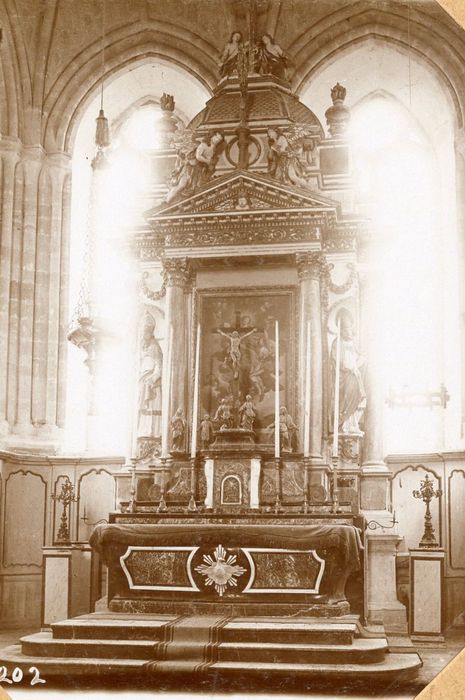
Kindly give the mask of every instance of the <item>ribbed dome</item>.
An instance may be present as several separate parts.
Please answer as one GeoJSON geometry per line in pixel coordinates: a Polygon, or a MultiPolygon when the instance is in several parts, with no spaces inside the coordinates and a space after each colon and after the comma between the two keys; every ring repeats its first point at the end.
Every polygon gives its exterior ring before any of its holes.
{"type": "MultiPolygon", "coordinates": [[[[301,102],[296,96],[291,93],[287,84],[272,76],[252,76],[249,78],[247,104],[247,121],[250,128],[254,130],[254,126],[270,124],[284,126],[291,123],[305,124],[312,127],[314,133],[322,137],[324,133],[320,123],[312,111],[301,102]]],[[[205,107],[190,123],[190,128],[198,130],[217,128],[228,129],[228,127],[237,128],[240,120],[240,111],[241,97],[237,78],[231,77],[220,82],[213,97],[208,101],[205,107]]]]}

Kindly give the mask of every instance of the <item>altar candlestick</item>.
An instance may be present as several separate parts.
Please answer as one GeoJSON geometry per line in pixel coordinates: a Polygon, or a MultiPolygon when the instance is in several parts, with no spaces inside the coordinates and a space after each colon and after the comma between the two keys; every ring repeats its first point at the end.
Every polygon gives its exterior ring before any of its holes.
{"type": "Polygon", "coordinates": [[[198,395],[199,385],[199,372],[200,350],[200,324],[197,325],[196,346],[194,376],[193,401],[191,435],[191,458],[195,458],[197,449],[197,425],[198,421],[199,399],[198,395]]]}
{"type": "Polygon", "coordinates": [[[334,410],[333,433],[333,441],[332,456],[337,459],[339,450],[338,451],[339,431],[339,398],[340,376],[340,355],[341,351],[340,344],[340,319],[338,319],[337,326],[336,351],[335,383],[334,386],[334,410]]]}
{"type": "Polygon", "coordinates": [[[165,380],[162,386],[162,414],[161,457],[165,459],[169,456],[169,433],[170,419],[169,412],[170,406],[171,364],[173,333],[173,328],[171,323],[167,335],[168,341],[168,345],[165,345],[165,353],[164,362],[166,362],[165,380]]]}
{"type": "Polygon", "coordinates": [[[310,457],[310,406],[311,384],[310,350],[311,330],[311,322],[307,321],[307,328],[306,353],[305,385],[304,421],[304,457],[310,457]]]}
{"type": "Polygon", "coordinates": [[[275,458],[280,458],[280,433],[279,429],[280,425],[280,391],[279,368],[280,364],[279,359],[279,325],[277,319],[275,322],[275,458]]]}

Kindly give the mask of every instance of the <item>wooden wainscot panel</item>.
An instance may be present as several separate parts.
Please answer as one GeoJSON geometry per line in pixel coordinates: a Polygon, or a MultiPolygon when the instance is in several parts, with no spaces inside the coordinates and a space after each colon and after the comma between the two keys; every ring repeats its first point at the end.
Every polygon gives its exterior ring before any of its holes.
{"type": "Polygon", "coordinates": [[[4,568],[14,567],[31,567],[40,569],[42,564],[42,547],[45,542],[45,522],[47,491],[47,484],[42,475],[23,469],[10,473],[5,482],[5,503],[3,523],[3,548],[2,564],[4,568]]]}
{"type": "Polygon", "coordinates": [[[465,471],[462,469],[454,469],[448,477],[447,481],[448,501],[448,536],[449,564],[451,569],[465,571],[465,540],[464,536],[465,530],[465,471]]]}
{"type": "MultiPolygon", "coordinates": [[[[422,465],[409,465],[399,470],[393,477],[391,485],[392,502],[398,524],[398,531],[404,538],[402,549],[417,548],[422,537],[424,528],[425,505],[422,500],[413,497],[412,491],[419,488],[421,482],[427,474],[433,481],[436,488],[443,489],[443,481],[440,475],[435,471],[422,465]]],[[[443,541],[442,512],[442,500],[444,496],[432,500],[430,506],[433,525],[438,543],[441,547],[443,541]]]]}
{"type": "Polygon", "coordinates": [[[96,523],[102,520],[107,521],[109,512],[113,511],[115,507],[115,480],[112,472],[103,468],[92,468],[81,475],[78,480],[77,488],[78,508],[76,509],[77,515],[76,532],[78,541],[87,541],[96,523]]]}
{"type": "Polygon", "coordinates": [[[0,605],[0,609],[1,627],[31,627],[40,625],[42,590],[42,576],[40,572],[34,573],[13,575],[7,574],[2,577],[2,581],[0,605]]]}

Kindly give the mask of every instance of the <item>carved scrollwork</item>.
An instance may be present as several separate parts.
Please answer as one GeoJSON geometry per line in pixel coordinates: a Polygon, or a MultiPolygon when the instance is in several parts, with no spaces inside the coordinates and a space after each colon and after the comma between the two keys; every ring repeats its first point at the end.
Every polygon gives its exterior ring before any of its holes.
{"type": "Polygon", "coordinates": [[[164,297],[166,293],[166,285],[164,281],[159,291],[155,291],[151,290],[148,286],[146,281],[149,275],[149,271],[145,271],[142,276],[141,283],[141,290],[144,296],[148,299],[154,301],[158,301],[164,297]]]}

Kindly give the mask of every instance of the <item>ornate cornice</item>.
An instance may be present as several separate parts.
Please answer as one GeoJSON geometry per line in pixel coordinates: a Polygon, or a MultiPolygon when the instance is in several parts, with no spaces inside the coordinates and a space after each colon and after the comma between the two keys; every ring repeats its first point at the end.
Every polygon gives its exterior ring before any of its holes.
{"type": "Polygon", "coordinates": [[[163,268],[163,283],[165,287],[172,287],[176,286],[185,288],[189,287],[192,281],[192,270],[189,262],[187,258],[163,258],[162,262],[163,268]]]}
{"type": "Polygon", "coordinates": [[[315,252],[308,252],[304,253],[300,253],[296,254],[296,260],[298,275],[301,281],[310,279],[320,281],[320,280],[326,269],[326,262],[324,257],[321,253],[315,252]]]}

